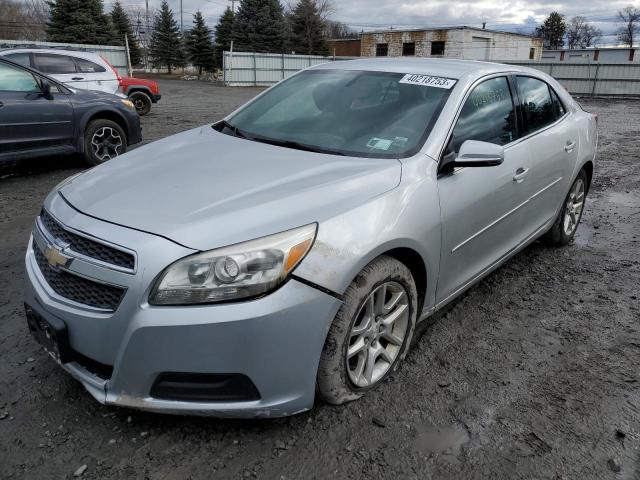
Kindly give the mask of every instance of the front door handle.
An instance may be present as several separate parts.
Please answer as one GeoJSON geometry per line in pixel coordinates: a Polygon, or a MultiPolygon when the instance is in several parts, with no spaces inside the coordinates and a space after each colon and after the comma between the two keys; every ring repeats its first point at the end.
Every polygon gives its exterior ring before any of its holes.
{"type": "Polygon", "coordinates": [[[77,81],[83,80],[85,78],[83,77],[72,77],[72,80],[77,81]]]}
{"type": "Polygon", "coordinates": [[[4,106],[3,102],[0,102],[0,108],[4,107],[4,106]]]}
{"type": "Polygon", "coordinates": [[[564,148],[567,153],[568,153],[572,152],[576,145],[576,142],[567,141],[566,145],[564,148]]]}
{"type": "Polygon", "coordinates": [[[529,168],[519,168],[516,172],[513,178],[513,180],[517,183],[522,183],[525,178],[528,174],[530,170],[529,168]]]}

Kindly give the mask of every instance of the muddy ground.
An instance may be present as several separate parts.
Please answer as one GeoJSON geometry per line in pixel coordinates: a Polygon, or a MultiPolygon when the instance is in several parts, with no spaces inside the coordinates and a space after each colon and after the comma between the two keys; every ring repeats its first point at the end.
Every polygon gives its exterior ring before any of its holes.
{"type": "MultiPolygon", "coordinates": [[[[256,478],[275,479],[322,478],[471,478],[628,479],[640,477],[640,101],[584,100],[585,108],[600,115],[600,149],[595,180],[576,241],[564,249],[552,249],[535,243],[463,297],[449,311],[434,318],[394,378],[362,400],[339,408],[318,403],[312,411],[288,419],[249,421],[164,416],[98,405],[79,384],[57,367],[28,334],[22,309],[23,255],[30,228],[46,193],[58,182],[82,168],[76,159],[49,158],[2,168],[0,180],[0,478],[72,478],[75,471],[86,465],[81,478],[102,479],[140,478],[159,479],[256,478]]],[[[232,89],[197,83],[163,81],[163,100],[143,122],[145,139],[156,139],[215,119],[257,93],[257,89],[232,89]]]]}

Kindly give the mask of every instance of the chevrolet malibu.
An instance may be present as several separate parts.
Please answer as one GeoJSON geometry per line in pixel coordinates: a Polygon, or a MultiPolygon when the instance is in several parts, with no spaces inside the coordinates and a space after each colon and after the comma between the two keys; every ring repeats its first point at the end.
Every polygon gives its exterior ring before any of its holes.
{"type": "Polygon", "coordinates": [[[316,395],[332,405],[354,400],[380,385],[397,370],[409,348],[415,327],[537,238],[560,247],[570,242],[578,227],[593,174],[597,139],[596,116],[586,113],[554,79],[535,70],[498,64],[451,60],[388,60],[343,61],[307,69],[266,91],[223,120],[155,142],[64,181],[50,193],[35,224],[26,256],[27,282],[25,303],[29,328],[44,348],[101,403],[162,412],[226,416],[285,416],[312,408],[316,395]]]}

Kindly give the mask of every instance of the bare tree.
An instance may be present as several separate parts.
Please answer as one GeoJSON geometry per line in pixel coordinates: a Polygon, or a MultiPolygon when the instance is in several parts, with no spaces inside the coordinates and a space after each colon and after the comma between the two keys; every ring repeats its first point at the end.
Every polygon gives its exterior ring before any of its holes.
{"type": "Polygon", "coordinates": [[[13,40],[25,40],[30,41],[46,39],[45,29],[48,16],[48,8],[44,0],[30,0],[26,1],[10,0],[0,0],[0,39],[13,40]]]}
{"type": "Polygon", "coordinates": [[[621,43],[627,46],[632,49],[636,41],[637,35],[640,28],[640,9],[632,6],[628,6],[622,10],[618,11],[619,22],[623,24],[618,31],[618,38],[621,43]]]}
{"type": "Polygon", "coordinates": [[[602,35],[601,30],[587,22],[586,18],[581,16],[574,16],[569,22],[567,26],[566,37],[567,35],[567,44],[569,49],[582,48],[586,48],[594,46],[602,35]]]}
{"type": "Polygon", "coordinates": [[[358,32],[352,29],[343,23],[335,21],[326,21],[326,37],[330,39],[358,39],[358,32]]]}

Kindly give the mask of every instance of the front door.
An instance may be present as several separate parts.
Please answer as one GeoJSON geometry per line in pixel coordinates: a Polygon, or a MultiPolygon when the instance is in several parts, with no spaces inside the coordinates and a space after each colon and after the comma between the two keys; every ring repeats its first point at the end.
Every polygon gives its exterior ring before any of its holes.
{"type": "Polygon", "coordinates": [[[5,156],[26,151],[56,146],[72,146],[74,133],[73,126],[73,108],[66,94],[57,91],[54,85],[51,97],[45,98],[41,90],[39,82],[31,72],[9,64],[0,62],[0,155],[5,156]]]}
{"type": "Polygon", "coordinates": [[[522,227],[524,222],[523,209],[527,202],[526,184],[530,165],[530,155],[527,147],[516,141],[518,137],[514,104],[508,80],[502,75],[484,81],[475,87],[468,96],[452,133],[445,155],[456,155],[461,145],[467,140],[476,140],[505,145],[503,164],[491,167],[471,167],[459,168],[448,174],[442,175],[438,180],[442,225],[441,263],[436,295],[437,303],[445,301],[462,289],[476,277],[508,253],[525,239],[522,227]]]}

